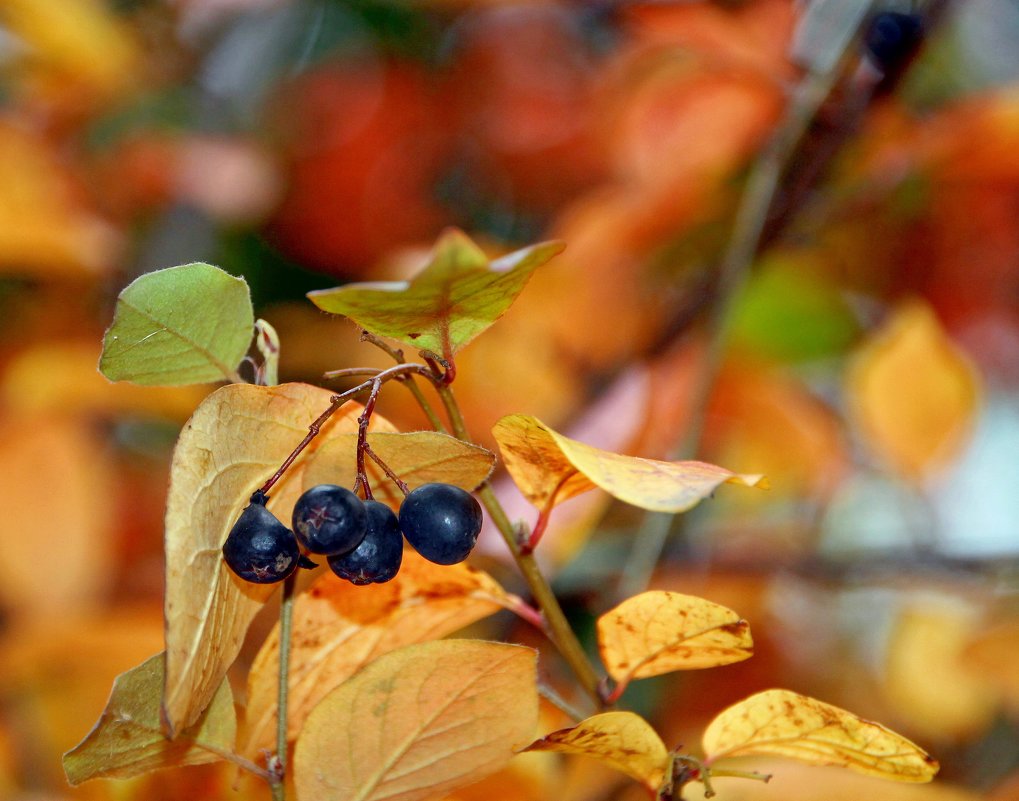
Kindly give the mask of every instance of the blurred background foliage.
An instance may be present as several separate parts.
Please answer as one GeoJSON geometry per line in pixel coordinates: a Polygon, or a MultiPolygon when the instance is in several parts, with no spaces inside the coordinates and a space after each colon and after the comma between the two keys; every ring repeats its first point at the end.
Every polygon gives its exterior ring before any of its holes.
{"type": "MultiPolygon", "coordinates": [[[[477,438],[506,412],[529,412],[577,439],[624,452],[669,459],[697,411],[695,396],[710,357],[701,322],[724,297],[716,278],[746,176],[783,120],[804,68],[840,54],[836,33],[810,16],[826,3],[766,0],[639,3],[334,0],[2,0],[0,13],[0,547],[0,797],[18,799],[232,798],[233,770],[201,766],[125,782],[66,788],[58,761],[98,717],[114,676],[161,649],[162,518],[169,458],[177,430],[209,388],[149,389],[107,383],[94,369],[117,291],[143,271],[206,260],[249,280],[257,312],[281,332],[281,380],[318,381],[323,370],[383,362],[349,323],[316,312],[303,293],[351,280],[406,278],[443,227],[460,225],[494,254],[546,237],[566,240],[567,251],[538,273],[507,318],[461,354],[456,390],[477,438]]],[[[726,704],[773,685],[808,693],[894,727],[932,751],[944,766],[933,787],[892,787],[840,773],[775,764],[772,785],[717,782],[725,799],[1019,799],[1019,482],[1019,48],[1019,6],[1012,0],[969,0],[937,5],[920,52],[892,82],[850,42],[835,89],[793,159],[765,225],[762,246],[733,304],[698,456],[736,471],[767,473],[771,492],[721,492],[677,525],[651,575],[643,517],[592,493],[556,512],[540,553],[580,632],[625,594],[650,583],[728,604],[752,623],[757,656],[736,666],[638,682],[622,700],[652,717],[667,743],[696,747],[703,724],[726,704]]],[[[509,770],[456,797],[582,800],[629,797],[625,785],[590,763],[530,754],[509,770]]],[[[512,589],[521,591],[496,537],[486,538],[478,561],[512,589]]],[[[383,395],[382,411],[404,428],[424,426],[408,399],[396,389],[383,395]]],[[[478,633],[540,644],[506,618],[478,633]]],[[[499,478],[510,515],[532,520],[535,513],[499,478]]],[[[566,695],[570,689],[550,653],[545,669],[566,695]]],[[[262,788],[241,786],[239,797],[263,798],[262,788]]]]}

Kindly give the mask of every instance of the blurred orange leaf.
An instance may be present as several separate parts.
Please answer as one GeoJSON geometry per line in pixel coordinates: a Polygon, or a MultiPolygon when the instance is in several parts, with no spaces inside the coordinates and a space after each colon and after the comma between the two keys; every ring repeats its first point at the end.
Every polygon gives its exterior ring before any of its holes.
{"type": "MultiPolygon", "coordinates": [[[[271,585],[255,585],[241,580],[226,567],[220,552],[228,533],[251,495],[278,467],[307,432],[307,426],[330,405],[330,391],[304,384],[288,384],[272,387],[237,384],[223,387],[206,398],[183,429],[174,451],[167,504],[165,532],[166,570],[165,612],[166,620],[167,677],[163,705],[168,728],[172,733],[193,724],[209,701],[238,652],[250,622],[275,588],[271,585]]],[[[346,413],[338,412],[325,423],[319,435],[275,486],[268,508],[286,522],[303,486],[302,477],[309,455],[334,435],[356,431],[359,408],[352,406],[346,413]]],[[[373,424],[389,427],[380,416],[374,415],[373,424]]]]}
{"type": "Polygon", "coordinates": [[[119,22],[117,16],[99,0],[66,0],[58,5],[27,0],[6,0],[0,18],[28,45],[36,65],[54,73],[55,77],[72,82],[104,95],[128,86],[138,75],[139,52],[126,27],[119,22]]]}
{"type": "Polygon", "coordinates": [[[150,415],[182,420],[188,418],[209,389],[195,385],[170,388],[150,388],[124,382],[111,383],[95,369],[101,351],[97,342],[64,341],[38,344],[21,353],[8,363],[0,384],[0,397],[10,410],[51,413],[67,409],[69,399],[73,398],[74,409],[80,413],[104,415],[150,415]]]}
{"type": "Polygon", "coordinates": [[[915,744],[881,725],[815,699],[785,690],[776,689],[758,693],[728,708],[714,718],[703,734],[702,745],[709,764],[725,757],[758,754],[778,755],[817,765],[838,765],[862,773],[904,782],[928,782],[938,771],[938,763],[915,744]]]}
{"type": "Polygon", "coordinates": [[[537,721],[536,652],[516,645],[468,640],[445,640],[412,645],[383,656],[329,694],[311,711],[293,752],[297,797],[319,801],[378,801],[410,801],[435,796],[483,778],[505,765],[519,747],[532,737],[537,721]]]}
{"type": "MultiPolygon", "coordinates": [[[[510,596],[487,574],[465,564],[439,567],[407,549],[399,574],[391,582],[360,588],[326,573],[294,601],[288,707],[288,731],[291,738],[296,737],[312,709],[327,693],[381,654],[414,643],[438,639],[510,605],[510,596]]],[[[279,628],[277,624],[261,648],[249,671],[246,715],[240,741],[241,753],[254,757],[262,748],[272,748],[276,722],[277,669],[279,654],[279,628]]]]}
{"type": "Polygon", "coordinates": [[[702,598],[666,591],[648,591],[627,599],[598,619],[597,624],[599,650],[603,662],[612,678],[624,686],[632,679],[649,677],[677,670],[707,668],[742,661],[752,656],[753,643],[748,623],[731,610],[702,598]]]}
{"type": "MultiPolygon", "coordinates": [[[[888,635],[882,685],[885,697],[897,714],[916,732],[934,741],[977,736],[991,725],[997,709],[997,694],[983,676],[967,668],[962,654],[979,624],[979,609],[958,598],[947,596],[937,599],[925,596],[922,600],[906,605],[897,618],[888,635]]],[[[1016,673],[1014,663],[1008,671],[1016,673]]]]}
{"type": "Polygon", "coordinates": [[[653,791],[658,790],[669,764],[669,753],[661,739],[651,726],[640,716],[628,711],[614,711],[591,716],[573,727],[554,732],[529,745],[527,750],[552,751],[582,755],[594,758],[632,777],[653,791]]]}
{"type": "Polygon", "coordinates": [[[523,289],[532,272],[562,250],[562,242],[546,242],[514,252],[490,262],[485,253],[458,229],[450,229],[439,240],[427,266],[409,282],[347,284],[338,288],[311,292],[308,297],[323,311],[344,315],[374,334],[395,339],[419,349],[432,351],[448,359],[491,325],[504,313],[523,289]]]}
{"type": "Polygon", "coordinates": [[[766,483],[761,475],[740,475],[710,464],[695,461],[667,462],[612,453],[564,437],[533,417],[517,414],[502,418],[493,429],[507,469],[518,487],[528,500],[540,509],[549,509],[554,505],[597,486],[619,500],[649,510],[677,513],[688,510],[724,483],[763,487],[766,483]]]}
{"type": "Polygon", "coordinates": [[[914,302],[901,307],[885,325],[860,349],[848,374],[848,396],[855,419],[867,444],[893,468],[909,479],[920,479],[955,456],[968,438],[979,403],[979,381],[975,368],[944,332],[935,315],[925,304],[914,302]]]}
{"type": "Polygon", "coordinates": [[[174,740],[166,739],[160,721],[160,706],[164,677],[164,655],[160,653],[115,679],[110,698],[98,722],[82,742],[63,756],[63,764],[69,783],[75,785],[93,778],[127,778],[160,768],[206,763],[218,760],[233,748],[236,728],[236,716],[229,682],[223,679],[211,703],[196,723],[186,729],[174,740]]]}
{"type": "MultiPolygon", "coordinates": [[[[116,235],[112,229],[82,206],[55,154],[51,153],[35,138],[9,125],[0,124],[0,266],[0,273],[26,274],[32,276],[98,276],[109,270],[117,244],[116,235]]],[[[25,6],[51,8],[46,4],[20,2],[25,6]]],[[[52,7],[58,17],[62,11],[52,7]]]]}
{"type": "Polygon", "coordinates": [[[47,414],[15,416],[0,423],[0,470],[4,476],[5,504],[0,523],[0,544],[6,557],[0,561],[0,598],[8,607],[42,617],[71,608],[82,608],[98,601],[108,587],[110,566],[114,562],[113,545],[114,512],[109,499],[117,495],[116,475],[105,442],[86,421],[47,414]],[[39,532],[46,532],[46,563],[30,568],[39,560],[39,532]]]}
{"type": "MultiPolygon", "coordinates": [[[[442,433],[431,431],[402,433],[375,433],[368,437],[369,447],[412,489],[428,482],[444,482],[472,491],[488,478],[494,466],[495,456],[488,450],[442,433]]],[[[320,483],[353,484],[356,473],[356,434],[338,437],[321,447],[310,461],[305,476],[305,486],[310,487],[320,483]]],[[[372,491],[376,499],[398,508],[404,494],[372,460],[366,459],[365,465],[372,491]]]]}
{"type": "Polygon", "coordinates": [[[1015,659],[1019,651],[1019,620],[1013,619],[1004,621],[973,634],[962,654],[962,660],[974,673],[1000,690],[1008,704],[1015,710],[1019,710],[1019,671],[1016,670],[1015,659]]]}

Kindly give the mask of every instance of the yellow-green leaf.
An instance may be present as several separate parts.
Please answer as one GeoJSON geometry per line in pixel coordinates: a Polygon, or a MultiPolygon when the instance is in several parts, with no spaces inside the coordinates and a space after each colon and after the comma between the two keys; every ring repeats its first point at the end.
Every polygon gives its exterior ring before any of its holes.
{"type": "Polygon", "coordinates": [[[950,339],[929,307],[919,303],[911,303],[902,307],[857,353],[848,375],[847,393],[854,419],[867,444],[891,467],[909,479],[921,479],[953,458],[967,441],[972,429],[979,401],[980,390],[978,374],[969,360],[950,339]]]}
{"type": "Polygon", "coordinates": [[[236,369],[246,354],[252,341],[254,320],[249,290],[245,281],[209,264],[196,263],[145,273],[127,286],[118,296],[113,323],[105,334],[99,370],[111,380],[127,380],[138,384],[169,386],[237,379],[236,369]]]}
{"type": "MultiPolygon", "coordinates": [[[[222,387],[204,400],[181,432],[173,456],[165,522],[166,583],[165,603],[167,662],[163,712],[170,733],[191,725],[211,699],[220,682],[237,655],[250,622],[274,590],[274,585],[255,585],[241,580],[226,567],[220,551],[229,531],[252,494],[270,477],[307,433],[307,426],[330,405],[331,392],[305,384],[288,384],[272,387],[237,384],[222,387]]],[[[303,473],[309,457],[325,442],[338,434],[355,431],[360,407],[355,404],[335,414],[273,489],[268,509],[288,524],[293,505],[303,489],[303,473]]],[[[381,416],[373,415],[373,425],[389,427],[381,416]]]]}
{"type": "Polygon", "coordinates": [[[929,782],[938,771],[938,763],[914,743],[878,723],[865,720],[845,710],[787,690],[774,689],[758,693],[726,709],[715,718],[704,732],[702,743],[709,764],[725,757],[758,754],[785,756],[810,764],[843,766],[858,772],[904,782],[929,782]]]}
{"type": "Polygon", "coordinates": [[[723,468],[697,461],[666,462],[608,452],[565,437],[530,415],[515,414],[502,418],[492,429],[507,469],[518,487],[528,500],[540,509],[546,509],[597,486],[619,500],[648,510],[676,513],[690,509],[724,483],[762,487],[766,486],[763,476],[735,474],[723,468]]]}
{"type": "Polygon", "coordinates": [[[330,692],[309,716],[294,749],[294,776],[299,801],[414,801],[435,796],[476,781],[503,767],[519,748],[531,740],[537,721],[536,652],[520,646],[470,640],[444,640],[408,646],[380,657],[347,682],[330,692]]]}
{"type": "Polygon", "coordinates": [[[560,252],[565,245],[558,242],[541,243],[512,253],[490,262],[482,250],[461,231],[450,228],[439,240],[426,267],[409,282],[352,283],[333,289],[310,292],[309,299],[324,311],[346,316],[370,332],[451,358],[456,352],[494,323],[508,308],[523,289],[534,270],[560,252]]]}
{"type": "Polygon", "coordinates": [[[554,751],[592,757],[637,780],[652,790],[658,790],[670,761],[668,750],[654,729],[640,716],[628,711],[613,711],[592,716],[573,727],[554,732],[531,744],[526,750],[554,751]]]}
{"type": "Polygon", "coordinates": [[[64,755],[63,764],[69,783],[75,785],[93,778],[127,778],[160,768],[199,764],[218,760],[233,748],[236,724],[232,693],[226,679],[220,683],[210,704],[193,725],[183,730],[175,740],[166,739],[160,721],[160,702],[164,678],[164,654],[158,654],[116,678],[109,700],[97,723],[84,740],[64,755]]]}
{"type": "Polygon", "coordinates": [[[707,668],[738,662],[752,656],[753,643],[748,623],[732,610],[699,597],[664,591],[648,591],[628,599],[600,617],[597,622],[598,643],[602,661],[612,678],[624,685],[633,679],[653,676],[677,670],[707,668]]]}
{"type": "MultiPolygon", "coordinates": [[[[496,612],[511,602],[511,597],[485,572],[465,564],[437,566],[407,549],[397,578],[384,584],[358,587],[326,573],[294,601],[288,705],[288,729],[291,739],[296,737],[312,709],[327,693],[381,654],[411,644],[440,638],[496,612]]],[[[276,725],[277,669],[279,654],[279,629],[278,624],[263,644],[248,673],[247,712],[240,740],[240,752],[254,758],[262,748],[273,748],[276,725]]]]}
{"type": "MultiPolygon", "coordinates": [[[[471,491],[488,478],[494,466],[495,455],[486,449],[438,432],[421,431],[408,433],[380,432],[371,434],[367,439],[371,449],[412,489],[428,482],[441,482],[455,485],[471,491]]],[[[323,446],[310,461],[305,478],[306,488],[321,483],[352,485],[356,472],[356,434],[339,437],[323,446]]],[[[397,508],[403,497],[402,492],[375,462],[367,458],[365,467],[373,493],[377,499],[397,508]]]]}

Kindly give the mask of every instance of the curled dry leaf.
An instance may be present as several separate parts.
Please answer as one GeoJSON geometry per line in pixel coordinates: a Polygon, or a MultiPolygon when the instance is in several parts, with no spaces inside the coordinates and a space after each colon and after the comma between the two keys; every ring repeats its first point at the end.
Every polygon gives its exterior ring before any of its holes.
{"type": "MultiPolygon", "coordinates": [[[[330,405],[331,392],[310,385],[294,384],[266,387],[238,384],[220,388],[203,402],[181,432],[173,457],[165,526],[166,576],[165,604],[167,663],[163,707],[168,730],[173,733],[192,724],[205,708],[239,650],[251,620],[274,590],[273,586],[249,584],[232,573],[222,560],[221,549],[228,533],[253,492],[271,476],[307,432],[307,426],[330,405]]],[[[272,490],[269,509],[283,521],[289,521],[291,510],[303,487],[303,473],[310,455],[333,436],[356,431],[360,407],[337,412],[272,490]]],[[[374,425],[389,426],[379,415],[372,416],[374,425]]]]}
{"type": "Polygon", "coordinates": [[[296,743],[293,764],[299,801],[411,801],[436,796],[485,777],[505,765],[519,748],[531,739],[537,722],[536,652],[520,646],[469,640],[444,640],[408,646],[382,656],[325,697],[310,714],[296,743]]]}
{"type": "Polygon", "coordinates": [[[699,597],[664,591],[648,591],[628,599],[600,617],[597,622],[598,642],[602,660],[612,678],[623,685],[636,678],[644,678],[677,670],[715,667],[744,660],[752,656],[753,643],[748,623],[732,610],[699,597]]]}
{"type": "Polygon", "coordinates": [[[516,414],[502,418],[494,427],[493,431],[508,471],[521,491],[533,505],[544,510],[597,486],[619,500],[648,510],[676,513],[688,510],[724,483],[761,487],[767,486],[762,476],[736,474],[717,466],[697,461],[666,462],[608,452],[562,436],[534,417],[516,414]]]}
{"type": "MultiPolygon", "coordinates": [[[[295,738],[312,709],[327,693],[381,654],[411,644],[440,638],[498,611],[512,600],[489,575],[466,564],[442,566],[426,561],[408,548],[398,577],[384,584],[360,588],[327,573],[294,601],[288,705],[288,736],[295,738]]],[[[247,715],[242,729],[240,752],[252,758],[263,748],[272,748],[276,725],[279,646],[278,624],[260,649],[248,674],[247,715]]]]}
{"type": "Polygon", "coordinates": [[[338,288],[311,292],[308,298],[324,311],[346,316],[363,328],[377,335],[398,340],[415,348],[428,350],[451,359],[456,352],[494,323],[509,307],[523,289],[534,270],[563,250],[561,242],[538,243],[490,262],[485,253],[458,229],[449,229],[439,240],[426,267],[409,282],[351,283],[338,288]]]}
{"type": "Polygon", "coordinates": [[[707,762],[712,763],[724,757],[758,754],[784,756],[814,765],[838,765],[862,773],[905,782],[929,782],[938,771],[938,763],[914,743],[877,723],[865,720],[845,710],[787,690],[775,689],[756,694],[730,707],[715,717],[704,732],[702,743],[707,762]]]}
{"type": "MultiPolygon", "coordinates": [[[[438,432],[423,431],[403,433],[378,432],[368,436],[368,446],[412,489],[428,482],[441,482],[455,485],[471,491],[488,478],[494,466],[495,456],[486,449],[438,432]]],[[[345,435],[337,438],[321,447],[310,461],[305,476],[305,487],[320,483],[352,484],[356,473],[356,435],[345,435]]],[[[366,459],[365,466],[371,488],[377,499],[397,508],[404,497],[402,492],[371,459],[366,459]]]]}
{"type": "Polygon", "coordinates": [[[639,715],[625,711],[614,711],[591,716],[573,727],[554,732],[532,743],[526,750],[554,751],[592,757],[632,777],[654,791],[660,786],[670,761],[668,750],[652,727],[639,715]]]}
{"type": "Polygon", "coordinates": [[[206,763],[218,760],[233,748],[236,726],[233,698],[228,681],[221,682],[210,704],[197,721],[172,741],[165,737],[160,724],[160,702],[164,678],[164,656],[162,652],[117,677],[107,704],[94,728],[81,743],[64,755],[63,764],[69,783],[75,785],[93,778],[127,778],[160,768],[206,763]]]}
{"type": "Polygon", "coordinates": [[[870,447],[892,467],[909,479],[920,479],[955,456],[968,439],[978,406],[980,392],[977,372],[970,362],[946,334],[932,310],[921,303],[911,303],[900,309],[859,351],[848,375],[848,396],[855,421],[870,447]]]}

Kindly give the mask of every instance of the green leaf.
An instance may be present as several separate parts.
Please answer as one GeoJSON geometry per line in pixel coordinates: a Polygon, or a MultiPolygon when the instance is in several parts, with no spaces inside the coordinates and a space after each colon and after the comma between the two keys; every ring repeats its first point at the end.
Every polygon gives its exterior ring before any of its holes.
{"type": "Polygon", "coordinates": [[[209,706],[194,725],[186,729],[174,740],[167,739],[161,728],[160,709],[164,675],[164,655],[160,653],[117,677],[108,703],[92,731],[74,748],[64,754],[63,765],[69,784],[76,785],[93,778],[129,778],[155,769],[217,761],[234,748],[236,721],[232,694],[228,681],[222,682],[209,706]]]}
{"type": "Polygon", "coordinates": [[[409,282],[355,283],[332,289],[311,292],[308,296],[323,311],[346,316],[373,334],[394,339],[418,349],[432,351],[448,359],[497,320],[508,308],[523,289],[534,270],[563,250],[563,243],[552,241],[521,249],[492,262],[462,231],[450,229],[439,240],[427,266],[409,282]]]}
{"type": "Polygon", "coordinates": [[[848,304],[831,283],[826,281],[811,263],[777,257],[767,261],[749,283],[736,302],[730,322],[731,338],[734,346],[784,361],[807,361],[838,355],[851,345],[858,333],[858,325],[848,304]]]}
{"type": "Polygon", "coordinates": [[[209,264],[195,263],[147,273],[129,284],[119,295],[112,324],[105,334],[99,369],[107,378],[147,385],[170,386],[226,380],[239,381],[236,370],[251,344],[254,321],[249,289],[245,281],[209,264]]]}

